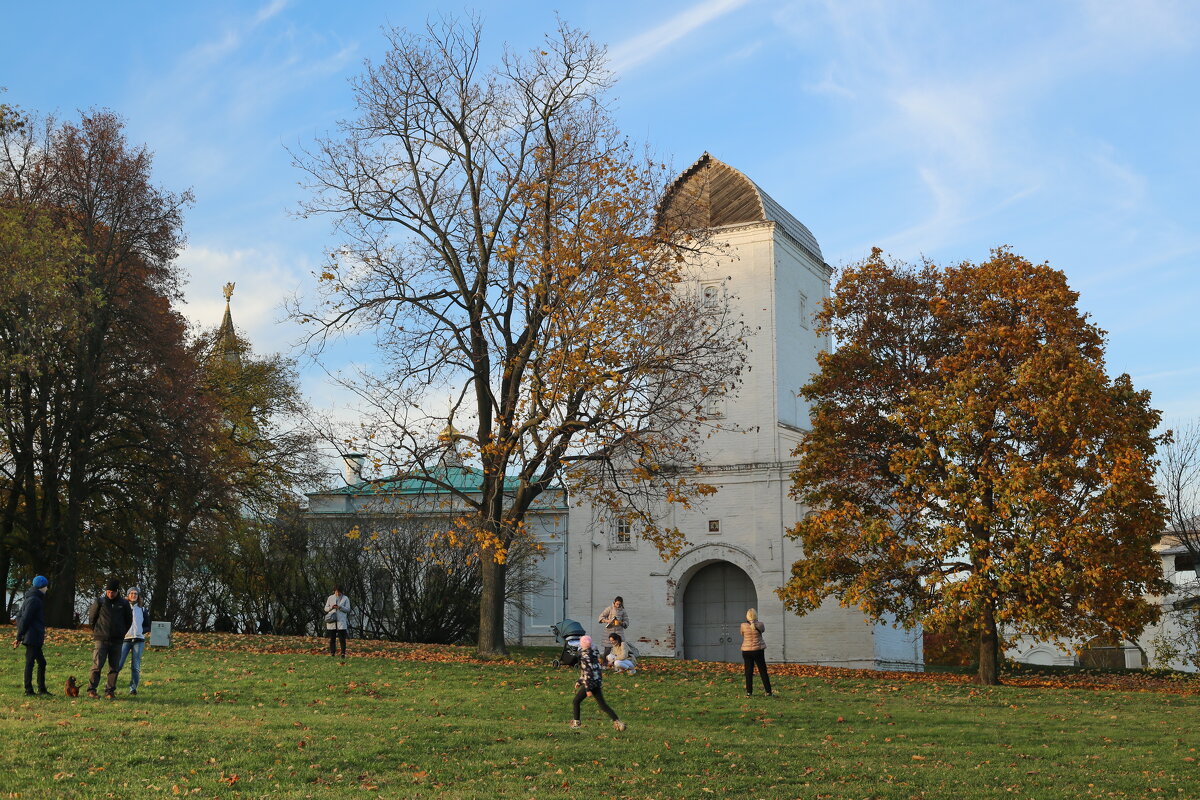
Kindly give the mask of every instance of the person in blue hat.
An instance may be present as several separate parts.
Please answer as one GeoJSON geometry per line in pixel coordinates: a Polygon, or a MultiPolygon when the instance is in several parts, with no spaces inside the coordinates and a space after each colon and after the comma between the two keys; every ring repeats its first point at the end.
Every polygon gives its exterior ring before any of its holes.
{"type": "Polygon", "coordinates": [[[44,695],[51,695],[46,686],[46,662],[43,652],[45,636],[44,607],[44,596],[48,589],[48,579],[40,575],[34,578],[31,588],[24,598],[19,616],[14,647],[23,644],[26,648],[26,660],[24,674],[25,696],[44,695]],[[33,687],[33,675],[35,663],[37,667],[38,689],[36,694],[33,687]]]}

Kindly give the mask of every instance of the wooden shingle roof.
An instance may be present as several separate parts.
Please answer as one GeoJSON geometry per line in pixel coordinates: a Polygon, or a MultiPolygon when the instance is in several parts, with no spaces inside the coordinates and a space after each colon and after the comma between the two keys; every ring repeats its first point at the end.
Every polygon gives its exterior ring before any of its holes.
{"type": "Polygon", "coordinates": [[[659,215],[675,212],[687,214],[692,224],[712,228],[746,223],[771,221],[819,263],[824,263],[820,248],[811,231],[740,171],[724,163],[705,152],[695,163],[677,177],[665,193],[659,215]]]}

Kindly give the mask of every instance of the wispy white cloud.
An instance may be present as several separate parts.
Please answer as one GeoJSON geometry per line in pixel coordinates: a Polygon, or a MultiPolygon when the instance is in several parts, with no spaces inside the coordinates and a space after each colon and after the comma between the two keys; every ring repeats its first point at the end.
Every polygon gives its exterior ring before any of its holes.
{"type": "Polygon", "coordinates": [[[745,5],[750,0],[705,0],[690,7],[650,30],[626,40],[610,48],[609,52],[611,69],[618,74],[626,72],[643,63],[653,59],[666,49],[706,24],[745,5]]]}
{"type": "Polygon", "coordinates": [[[1200,374],[1200,366],[1192,366],[1183,368],[1167,370],[1157,372],[1141,374],[1131,376],[1136,384],[1142,384],[1165,379],[1182,377],[1196,375],[1200,374]]]}
{"type": "Polygon", "coordinates": [[[832,95],[851,100],[855,99],[855,93],[838,79],[834,65],[827,65],[822,76],[819,80],[808,82],[804,84],[805,91],[815,94],[821,94],[832,95]]]}
{"type": "Polygon", "coordinates": [[[221,322],[225,301],[220,289],[229,281],[237,284],[231,307],[235,324],[240,333],[251,341],[258,352],[288,352],[300,334],[299,326],[283,319],[282,302],[297,291],[308,276],[306,266],[291,265],[282,254],[264,249],[222,250],[201,246],[189,246],[180,256],[179,263],[187,276],[182,311],[192,324],[201,329],[217,326],[221,322]]]}
{"type": "Polygon", "coordinates": [[[994,13],[1000,32],[945,23],[946,8],[933,2],[897,4],[875,0],[799,0],[777,8],[771,19],[797,46],[814,55],[813,78],[799,83],[806,91],[828,98],[858,119],[857,144],[881,163],[911,164],[913,183],[926,191],[909,206],[925,209],[921,218],[884,237],[897,243],[923,237],[927,252],[953,240],[956,230],[1040,192],[1054,193],[1060,202],[1079,202],[1099,213],[1126,214],[1147,210],[1150,200],[1146,176],[1114,146],[1078,130],[1056,130],[1047,135],[1046,122],[1055,119],[1055,105],[1072,105],[1079,80],[1095,81],[1107,73],[1116,76],[1166,52],[1197,47],[1197,14],[1186,3],[1152,0],[1121,8],[1099,0],[1079,0],[1035,21],[1016,14],[994,13]],[[1096,197],[1115,198],[1102,208],[1096,197]]]}
{"type": "Polygon", "coordinates": [[[1147,178],[1122,160],[1116,149],[1111,144],[1103,143],[1089,157],[1095,168],[1095,176],[1107,185],[1104,196],[1110,198],[1114,206],[1120,209],[1130,210],[1141,206],[1147,195],[1147,178]]]}
{"type": "Polygon", "coordinates": [[[180,66],[185,69],[192,70],[213,65],[228,57],[242,46],[249,34],[284,10],[290,0],[273,0],[260,8],[250,19],[236,19],[226,26],[215,39],[201,43],[181,55],[180,66]]]}
{"type": "Polygon", "coordinates": [[[289,5],[289,0],[273,0],[262,7],[255,16],[254,20],[256,25],[266,21],[272,18],[284,10],[289,5]]]}
{"type": "Polygon", "coordinates": [[[1140,0],[1134,4],[1113,3],[1108,0],[1079,0],[1077,7],[1083,41],[1091,42],[1095,57],[1106,59],[1128,58],[1130,53],[1160,53],[1166,49],[1191,48],[1196,45],[1197,22],[1194,14],[1195,4],[1189,0],[1140,0]],[[1120,47],[1114,50],[1109,46],[1120,43],[1120,47]]]}

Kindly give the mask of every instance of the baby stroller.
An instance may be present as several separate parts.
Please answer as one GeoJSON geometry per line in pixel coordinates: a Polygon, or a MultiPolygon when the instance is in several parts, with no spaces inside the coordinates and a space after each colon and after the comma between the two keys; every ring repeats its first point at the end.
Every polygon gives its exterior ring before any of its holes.
{"type": "Polygon", "coordinates": [[[552,662],[553,666],[574,666],[578,664],[580,651],[579,646],[580,638],[586,634],[584,627],[579,622],[568,619],[564,619],[556,625],[551,625],[551,630],[555,635],[557,641],[563,641],[563,649],[558,658],[552,662]]]}

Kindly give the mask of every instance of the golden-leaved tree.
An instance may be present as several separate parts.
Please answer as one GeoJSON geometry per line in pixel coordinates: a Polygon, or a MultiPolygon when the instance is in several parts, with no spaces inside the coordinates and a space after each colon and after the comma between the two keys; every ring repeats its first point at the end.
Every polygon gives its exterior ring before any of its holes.
{"type": "Polygon", "coordinates": [[[811,511],[791,532],[804,552],[779,594],[790,609],[805,612],[830,597],[905,626],[964,627],[978,634],[980,683],[997,684],[1001,632],[1047,638],[1087,637],[1104,633],[1134,637],[1158,612],[1143,596],[1161,588],[1161,571],[1149,547],[1164,525],[1164,507],[1153,483],[1157,414],[1125,374],[1111,379],[1104,368],[1104,333],[1088,321],[1061,271],[1035,264],[1001,247],[985,262],[944,268],[890,262],[876,249],[870,258],[844,272],[819,321],[838,341],[837,351],[821,355],[819,371],[801,393],[812,405],[812,429],[799,448],[794,493],[811,511]]]}
{"type": "Polygon", "coordinates": [[[481,26],[449,20],[416,33],[392,30],[390,51],[355,83],[359,117],[341,124],[341,138],[322,142],[296,160],[312,178],[311,213],[334,213],[344,240],[320,276],[321,301],[296,313],[315,326],[311,343],[318,348],[344,330],[374,336],[381,364],[347,379],[367,410],[358,433],[343,440],[444,498],[462,512],[450,534],[477,555],[482,581],[478,650],[484,654],[505,653],[503,618],[508,552],[528,540],[526,515],[547,490],[584,491],[639,525],[641,537],[665,553],[678,552],[683,535],[656,523],[658,501],[684,502],[712,489],[694,480],[707,425],[702,408],[705,392],[735,387],[744,359],[741,323],[733,317],[701,313],[691,271],[706,248],[705,231],[690,230],[683,199],[659,211],[667,175],[616,131],[602,104],[609,80],[603,49],[565,25],[526,56],[508,54],[494,70],[481,67],[481,26]]]}

